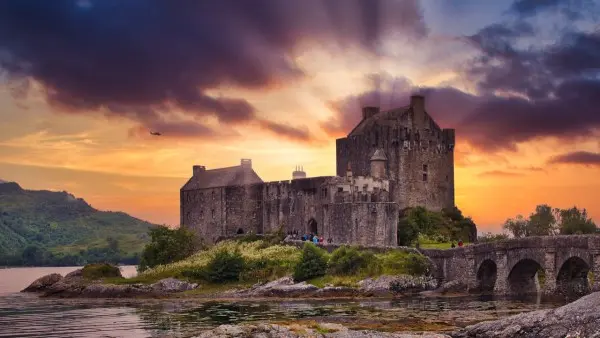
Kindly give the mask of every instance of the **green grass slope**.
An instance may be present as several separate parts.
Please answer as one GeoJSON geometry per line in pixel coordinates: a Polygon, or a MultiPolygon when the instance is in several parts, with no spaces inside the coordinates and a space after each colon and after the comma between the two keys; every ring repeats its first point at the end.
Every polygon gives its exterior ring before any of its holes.
{"type": "Polygon", "coordinates": [[[121,212],[97,211],[83,200],[65,192],[39,191],[24,190],[16,182],[0,183],[0,265],[62,265],[106,260],[121,261],[126,257],[130,260],[135,260],[149,239],[148,230],[153,224],[138,219],[121,212]],[[66,261],[61,264],[61,259],[66,261]]]}

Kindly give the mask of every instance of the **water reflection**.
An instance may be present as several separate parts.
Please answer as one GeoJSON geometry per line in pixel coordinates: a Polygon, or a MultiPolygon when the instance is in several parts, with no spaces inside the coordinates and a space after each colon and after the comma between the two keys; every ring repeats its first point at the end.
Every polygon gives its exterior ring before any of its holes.
{"type": "Polygon", "coordinates": [[[441,329],[466,325],[472,322],[491,319],[540,308],[555,307],[556,303],[529,299],[515,300],[481,296],[442,298],[413,297],[390,300],[374,300],[327,301],[319,300],[256,302],[245,301],[237,302],[223,302],[191,300],[128,300],[72,299],[40,299],[30,294],[13,294],[0,298],[0,337],[145,337],[183,337],[195,335],[202,329],[215,327],[221,324],[233,324],[245,322],[257,322],[307,320],[323,320],[342,323],[357,328],[375,327],[385,330],[428,328],[430,323],[441,329]]]}

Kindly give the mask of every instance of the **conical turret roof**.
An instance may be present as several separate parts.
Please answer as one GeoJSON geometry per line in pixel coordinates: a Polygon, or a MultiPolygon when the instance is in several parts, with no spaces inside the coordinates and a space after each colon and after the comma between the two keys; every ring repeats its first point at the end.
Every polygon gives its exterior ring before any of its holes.
{"type": "Polygon", "coordinates": [[[387,158],[384,151],[381,149],[377,149],[374,153],[370,160],[371,161],[387,161],[387,158]]]}

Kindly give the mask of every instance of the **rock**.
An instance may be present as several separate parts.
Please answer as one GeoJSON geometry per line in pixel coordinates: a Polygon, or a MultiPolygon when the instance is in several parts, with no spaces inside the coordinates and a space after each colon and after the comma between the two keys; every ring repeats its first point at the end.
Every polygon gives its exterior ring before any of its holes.
{"type": "Polygon", "coordinates": [[[65,277],[66,278],[83,277],[83,269],[77,269],[67,274],[65,277]]]}
{"type": "Polygon", "coordinates": [[[39,278],[33,282],[27,287],[20,292],[41,292],[46,291],[49,287],[63,279],[62,275],[55,273],[53,273],[39,278]]]}
{"type": "Polygon", "coordinates": [[[151,285],[151,288],[156,292],[179,292],[191,290],[197,288],[198,284],[194,283],[190,283],[173,278],[167,278],[159,281],[151,285]]]}
{"type": "Polygon", "coordinates": [[[432,333],[416,334],[390,333],[363,330],[359,331],[351,330],[339,324],[324,323],[320,323],[315,325],[309,326],[295,324],[287,326],[272,324],[254,324],[232,325],[222,325],[214,329],[202,332],[197,338],[231,338],[235,337],[254,338],[292,338],[309,337],[320,338],[324,337],[347,338],[414,338],[418,337],[425,338],[450,338],[446,335],[432,333]]]}
{"type": "Polygon", "coordinates": [[[92,284],[85,287],[81,292],[81,296],[85,297],[94,298],[123,298],[132,297],[151,294],[153,291],[151,287],[146,285],[139,284],[129,285],[116,285],[96,284],[92,284]]]}
{"type": "Polygon", "coordinates": [[[459,293],[466,292],[467,288],[465,284],[463,282],[456,280],[442,284],[442,286],[434,291],[438,293],[459,293]]]}
{"type": "Polygon", "coordinates": [[[567,305],[555,309],[535,311],[516,315],[498,320],[475,324],[451,334],[452,337],[487,337],[491,338],[518,337],[546,337],[550,338],[567,337],[600,337],[600,292],[595,292],[567,305]]]}
{"type": "Polygon", "coordinates": [[[374,279],[368,278],[359,282],[359,290],[366,295],[386,295],[392,293],[398,294],[399,293],[403,293],[423,291],[434,289],[436,286],[436,281],[431,277],[403,275],[399,275],[395,276],[384,276],[374,279]]]}
{"type": "Polygon", "coordinates": [[[267,297],[271,296],[284,297],[294,297],[309,296],[319,289],[319,288],[306,282],[294,283],[292,277],[287,276],[268,283],[260,285],[260,284],[255,285],[251,288],[239,291],[226,292],[225,295],[241,297],[267,297]]]}

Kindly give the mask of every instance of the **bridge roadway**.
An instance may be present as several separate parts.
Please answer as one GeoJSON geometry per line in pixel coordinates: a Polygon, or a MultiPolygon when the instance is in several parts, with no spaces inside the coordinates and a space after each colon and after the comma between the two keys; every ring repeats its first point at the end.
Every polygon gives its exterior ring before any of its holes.
{"type": "Polygon", "coordinates": [[[600,291],[600,235],[563,235],[561,236],[548,236],[530,237],[478,244],[445,250],[433,249],[421,249],[420,251],[434,262],[436,266],[434,274],[442,282],[459,281],[466,285],[468,291],[491,292],[495,294],[510,295],[530,293],[541,291],[545,294],[583,294],[593,291],[600,291]],[[542,274],[546,277],[539,284],[536,275],[542,274]]]}

